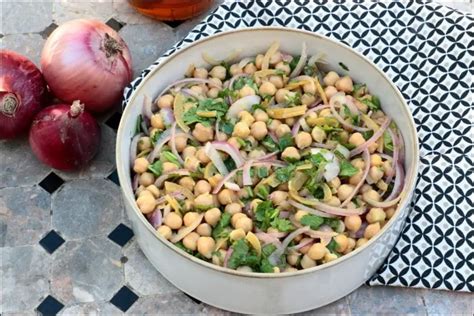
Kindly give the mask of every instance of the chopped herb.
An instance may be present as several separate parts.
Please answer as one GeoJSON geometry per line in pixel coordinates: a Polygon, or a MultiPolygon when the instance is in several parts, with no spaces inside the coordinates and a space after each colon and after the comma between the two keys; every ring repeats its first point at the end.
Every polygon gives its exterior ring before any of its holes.
{"type": "Polygon", "coordinates": [[[339,246],[337,242],[333,239],[331,239],[331,242],[326,246],[328,250],[332,253],[335,253],[336,252],[336,248],[339,246]]]}
{"type": "Polygon", "coordinates": [[[275,171],[275,176],[278,181],[283,182],[287,182],[292,177],[294,172],[296,168],[296,166],[292,164],[288,165],[288,166],[280,168],[275,171]]]}
{"type": "Polygon", "coordinates": [[[251,111],[252,113],[256,111],[254,110],[260,109],[264,111],[265,111],[265,108],[260,104],[255,104],[251,106],[251,111]]]}
{"type": "Polygon", "coordinates": [[[221,119],[226,113],[228,109],[228,105],[221,99],[213,99],[209,98],[207,99],[199,100],[197,107],[191,107],[188,111],[184,113],[183,118],[184,124],[189,125],[195,123],[201,123],[207,126],[211,125],[217,119],[221,119]],[[209,112],[214,110],[216,113],[216,117],[211,117],[211,118],[199,116],[198,113],[203,112],[209,112]]]}
{"type": "Polygon", "coordinates": [[[232,269],[236,269],[237,267],[245,265],[245,266],[249,266],[254,268],[258,266],[260,260],[253,249],[250,248],[245,239],[240,239],[233,243],[232,247],[233,251],[228,261],[228,267],[232,269]]]}
{"type": "Polygon", "coordinates": [[[218,92],[218,97],[221,98],[232,97],[230,98],[236,99],[238,96],[238,92],[233,90],[231,90],[228,88],[224,88],[218,92]]]}
{"type": "Polygon", "coordinates": [[[260,178],[264,178],[268,177],[269,173],[269,170],[268,169],[264,167],[259,167],[261,168],[257,168],[257,176],[260,178]]]}
{"type": "Polygon", "coordinates": [[[280,151],[282,151],[286,148],[294,145],[294,141],[293,137],[291,133],[287,133],[278,139],[278,144],[280,151]]]}
{"type": "Polygon", "coordinates": [[[317,154],[313,154],[309,157],[309,161],[315,166],[318,166],[322,164],[322,163],[326,163],[327,161],[321,153],[315,153],[317,154]]]}
{"type": "Polygon", "coordinates": [[[345,116],[351,118],[353,124],[357,126],[360,122],[360,116],[357,114],[352,114],[352,113],[349,108],[346,104],[343,104],[343,108],[344,114],[345,116]]]}
{"type": "Polygon", "coordinates": [[[273,270],[274,266],[268,261],[268,257],[276,250],[276,246],[273,244],[268,244],[262,247],[262,257],[259,268],[260,272],[269,273],[271,273],[275,271],[273,270]]]}
{"type": "Polygon", "coordinates": [[[142,116],[140,115],[138,115],[135,127],[135,135],[139,134],[141,131],[142,116]]]}
{"type": "Polygon", "coordinates": [[[340,227],[341,223],[339,219],[335,218],[324,218],[324,224],[328,225],[329,226],[334,230],[336,230],[340,227]]]}
{"type": "Polygon", "coordinates": [[[368,106],[369,109],[373,111],[379,110],[380,108],[380,101],[378,97],[376,96],[371,96],[367,95],[361,98],[357,98],[357,100],[368,106]]]}
{"type": "Polygon", "coordinates": [[[344,177],[351,177],[358,173],[359,171],[359,169],[355,167],[349,162],[345,160],[342,160],[340,164],[340,169],[339,176],[344,177]]]}
{"type": "Polygon", "coordinates": [[[316,215],[311,214],[307,214],[302,217],[300,221],[302,225],[307,226],[309,226],[311,229],[316,230],[324,223],[324,218],[316,215]]]}
{"type": "Polygon", "coordinates": [[[294,230],[295,227],[293,225],[288,219],[284,219],[277,217],[271,222],[271,227],[278,229],[281,232],[288,232],[294,230]]]}
{"type": "Polygon", "coordinates": [[[340,62],[339,61],[339,66],[346,71],[349,71],[349,69],[344,63],[340,62]]]}
{"type": "Polygon", "coordinates": [[[369,130],[369,131],[362,132],[362,136],[363,136],[365,140],[367,140],[371,138],[373,136],[374,132],[373,130],[369,130]]]}
{"type": "Polygon", "coordinates": [[[265,200],[266,199],[267,199],[269,194],[269,190],[268,186],[264,185],[259,185],[256,189],[256,193],[257,197],[258,197],[265,200]]]}
{"type": "Polygon", "coordinates": [[[386,151],[393,152],[394,148],[393,145],[393,141],[390,135],[386,130],[383,134],[383,135],[384,148],[386,151]]]}
{"type": "Polygon", "coordinates": [[[163,171],[163,162],[160,160],[158,160],[152,164],[148,166],[148,170],[150,171],[157,177],[161,176],[161,175],[163,171]]]}
{"type": "Polygon", "coordinates": [[[256,208],[255,215],[256,224],[258,228],[265,231],[270,227],[273,220],[277,217],[279,212],[277,209],[273,208],[272,202],[270,201],[264,201],[260,203],[259,203],[256,208]]]}
{"type": "Polygon", "coordinates": [[[301,93],[299,92],[295,92],[293,95],[287,94],[285,98],[285,103],[291,106],[301,104],[301,93]]]}
{"type": "Polygon", "coordinates": [[[317,67],[314,65],[306,65],[303,70],[304,74],[309,76],[313,77],[317,75],[317,67]]]}
{"type": "Polygon", "coordinates": [[[267,135],[261,142],[261,143],[268,151],[273,152],[277,151],[278,150],[278,146],[277,145],[270,136],[267,135]]]}
{"type": "Polygon", "coordinates": [[[354,84],[353,89],[353,95],[355,98],[359,98],[363,96],[368,93],[367,85],[365,84],[360,84],[356,83],[358,84],[354,84]]]}
{"type": "Polygon", "coordinates": [[[167,151],[163,151],[161,154],[161,158],[162,157],[164,162],[170,162],[175,164],[179,166],[180,166],[180,164],[176,156],[172,153],[167,151]]]}
{"type": "Polygon", "coordinates": [[[304,185],[313,196],[314,198],[319,199],[323,199],[324,197],[324,190],[322,186],[321,185],[320,180],[313,176],[314,177],[310,177],[304,185]]]}
{"type": "Polygon", "coordinates": [[[174,245],[181,249],[182,250],[190,254],[193,254],[193,251],[189,249],[187,249],[181,241],[174,244],[174,245]]]}
{"type": "Polygon", "coordinates": [[[224,229],[230,225],[231,217],[230,213],[224,212],[221,217],[219,221],[214,228],[212,232],[212,235],[214,239],[223,238],[227,238],[228,233],[224,229]]]}
{"type": "Polygon", "coordinates": [[[224,160],[224,164],[227,168],[229,170],[233,170],[237,168],[234,160],[230,157],[228,157],[228,158],[224,160]]]}
{"type": "Polygon", "coordinates": [[[239,78],[235,80],[232,87],[229,87],[230,89],[235,90],[239,90],[242,88],[247,85],[247,86],[251,87],[254,91],[258,91],[258,88],[256,84],[252,78],[248,77],[239,77],[239,78]]]}
{"type": "Polygon", "coordinates": [[[298,56],[293,57],[289,64],[291,71],[293,71],[296,67],[301,57],[301,56],[298,55],[298,56]]]}
{"type": "Polygon", "coordinates": [[[286,74],[283,70],[279,69],[276,69],[275,72],[276,75],[281,76],[286,76],[286,74]]]}
{"type": "Polygon", "coordinates": [[[154,132],[151,136],[151,140],[152,144],[156,144],[158,140],[162,133],[162,131],[158,131],[154,132]]]}
{"type": "Polygon", "coordinates": [[[225,121],[221,121],[219,124],[219,130],[227,135],[232,135],[234,127],[234,126],[231,122],[225,121]]]}

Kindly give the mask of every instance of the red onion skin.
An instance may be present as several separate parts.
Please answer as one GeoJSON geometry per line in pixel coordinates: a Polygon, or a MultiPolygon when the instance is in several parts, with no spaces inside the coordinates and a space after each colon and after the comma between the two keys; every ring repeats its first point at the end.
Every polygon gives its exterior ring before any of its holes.
{"type": "Polygon", "coordinates": [[[80,100],[85,104],[86,110],[93,112],[103,112],[114,106],[121,98],[123,89],[132,79],[131,55],[126,44],[114,30],[100,21],[80,19],[67,22],[56,29],[47,40],[43,49],[41,59],[41,67],[45,78],[52,92],[60,99],[71,104],[75,100],[80,100]]]}
{"type": "Polygon", "coordinates": [[[98,151],[100,142],[100,130],[99,126],[92,115],[80,109],[76,117],[72,105],[58,104],[47,107],[36,115],[30,130],[29,140],[32,150],[38,159],[47,165],[60,170],[71,170],[78,169],[88,164],[98,151]]]}
{"type": "Polygon", "coordinates": [[[44,106],[47,103],[49,96],[45,80],[37,67],[27,58],[15,52],[7,50],[0,50],[0,139],[10,139],[18,136],[26,132],[29,128],[34,117],[44,106]]]}

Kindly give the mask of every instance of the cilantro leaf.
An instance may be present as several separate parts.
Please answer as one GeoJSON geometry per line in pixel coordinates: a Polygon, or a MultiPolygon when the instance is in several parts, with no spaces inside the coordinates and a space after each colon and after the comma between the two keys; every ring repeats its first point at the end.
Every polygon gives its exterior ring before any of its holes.
{"type": "Polygon", "coordinates": [[[230,225],[231,217],[230,213],[224,212],[221,217],[219,221],[214,228],[212,232],[212,235],[214,239],[222,238],[226,238],[227,234],[224,229],[230,225]]]}
{"type": "Polygon", "coordinates": [[[293,57],[289,64],[291,71],[293,71],[297,65],[301,57],[301,56],[298,55],[298,56],[293,57]]]}
{"type": "Polygon", "coordinates": [[[362,132],[362,136],[363,136],[365,140],[367,140],[371,138],[373,136],[374,132],[373,130],[369,130],[369,131],[362,132]]]}
{"type": "Polygon", "coordinates": [[[325,224],[331,227],[332,229],[337,230],[341,224],[340,220],[336,218],[324,218],[324,224],[325,224]]]}
{"type": "Polygon", "coordinates": [[[228,267],[232,269],[245,265],[254,268],[258,267],[260,261],[254,250],[250,248],[245,239],[240,239],[233,243],[232,247],[233,251],[228,261],[228,267]]]}
{"type": "Polygon", "coordinates": [[[388,151],[393,152],[394,148],[393,145],[393,141],[389,133],[385,131],[383,134],[384,148],[384,149],[388,151]]]}
{"type": "Polygon", "coordinates": [[[268,244],[262,247],[262,256],[259,269],[260,271],[261,272],[267,273],[271,273],[275,270],[273,270],[274,266],[268,261],[268,257],[275,251],[277,247],[273,244],[268,244]]]}
{"type": "Polygon", "coordinates": [[[219,122],[219,130],[227,135],[231,136],[234,128],[234,125],[230,122],[226,121],[223,121],[219,122]]]}
{"type": "Polygon", "coordinates": [[[305,226],[309,226],[311,229],[316,230],[324,223],[324,218],[321,217],[316,215],[311,214],[307,214],[302,217],[300,223],[305,226]]]}
{"type": "Polygon", "coordinates": [[[193,254],[193,251],[185,247],[183,243],[182,242],[181,240],[180,242],[173,244],[176,246],[186,252],[190,254],[193,254]]]}
{"type": "Polygon", "coordinates": [[[228,88],[224,88],[218,92],[218,96],[219,98],[223,98],[230,97],[234,99],[238,97],[238,92],[230,89],[228,88]]]}
{"type": "Polygon", "coordinates": [[[268,177],[269,173],[268,169],[264,167],[259,167],[261,168],[257,168],[257,176],[262,179],[268,177]]]}
{"type": "Polygon", "coordinates": [[[309,161],[315,166],[318,166],[322,164],[322,163],[326,163],[327,161],[321,153],[315,153],[317,154],[313,154],[309,157],[309,161]]]}
{"type": "Polygon", "coordinates": [[[288,165],[288,166],[280,168],[275,171],[275,176],[278,181],[283,182],[287,182],[292,177],[294,172],[296,168],[296,166],[292,164],[288,165]]]}
{"type": "Polygon", "coordinates": [[[349,162],[345,160],[342,160],[340,164],[340,171],[339,176],[344,177],[351,177],[359,172],[359,169],[355,167],[349,162]]]}
{"type": "Polygon", "coordinates": [[[367,85],[366,84],[362,84],[356,83],[353,87],[353,95],[355,98],[359,98],[363,96],[368,93],[367,85]]]}
{"type": "Polygon", "coordinates": [[[294,145],[294,141],[293,137],[291,133],[287,133],[280,137],[278,141],[278,146],[280,149],[280,151],[282,151],[286,148],[294,145]]]}
{"type": "Polygon", "coordinates": [[[228,109],[228,105],[221,99],[217,99],[207,98],[208,99],[199,100],[198,105],[191,108],[183,114],[183,120],[186,125],[189,125],[195,123],[199,123],[203,124],[207,126],[211,125],[217,119],[221,119],[226,113],[228,109]],[[208,112],[211,111],[216,111],[216,117],[203,117],[198,115],[197,112],[208,112]]]}
{"type": "Polygon", "coordinates": [[[332,253],[335,253],[336,252],[336,248],[339,246],[337,242],[333,239],[331,239],[331,242],[326,246],[328,250],[332,253]]]}
{"type": "Polygon", "coordinates": [[[156,144],[158,140],[162,133],[162,131],[158,131],[158,130],[154,132],[151,136],[151,140],[152,144],[156,144]]]}
{"type": "Polygon", "coordinates": [[[256,84],[252,78],[248,77],[239,77],[239,78],[235,80],[232,87],[230,87],[230,89],[235,90],[239,90],[242,88],[246,85],[250,87],[256,91],[258,91],[258,88],[256,84]]]}
{"type": "Polygon", "coordinates": [[[281,232],[288,232],[294,230],[294,226],[293,225],[288,219],[284,219],[277,217],[271,222],[271,227],[278,229],[281,232]]]}
{"type": "Polygon", "coordinates": [[[260,203],[259,203],[256,208],[255,215],[256,224],[258,228],[265,231],[271,226],[271,222],[277,217],[279,212],[277,209],[273,208],[272,202],[270,201],[265,201],[260,203]]]}
{"type": "Polygon", "coordinates": [[[357,98],[357,100],[368,106],[370,110],[374,111],[380,109],[380,101],[378,97],[374,96],[365,96],[361,98],[357,98]]]}
{"type": "Polygon", "coordinates": [[[161,154],[162,159],[163,157],[163,162],[170,162],[176,164],[178,166],[180,166],[180,162],[179,162],[177,157],[171,152],[167,151],[163,151],[161,154]]]}
{"type": "Polygon", "coordinates": [[[273,152],[278,150],[278,146],[277,145],[270,136],[267,135],[261,142],[261,143],[268,151],[273,152]]]}
{"type": "Polygon", "coordinates": [[[148,170],[152,172],[156,177],[158,177],[162,174],[163,170],[163,162],[160,160],[158,160],[152,164],[148,166],[148,170]]]}
{"type": "Polygon", "coordinates": [[[137,120],[135,126],[135,132],[134,134],[136,135],[140,133],[141,131],[142,115],[138,115],[137,120]]]}

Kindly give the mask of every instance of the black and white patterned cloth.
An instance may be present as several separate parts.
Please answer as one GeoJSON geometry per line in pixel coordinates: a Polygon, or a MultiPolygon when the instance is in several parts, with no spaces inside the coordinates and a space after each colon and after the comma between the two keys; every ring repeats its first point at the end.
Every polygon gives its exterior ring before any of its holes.
{"type": "MultiPolygon", "coordinates": [[[[219,7],[192,30],[186,37],[167,52],[166,56],[194,41],[212,34],[237,28],[277,25],[313,31],[341,41],[373,60],[396,84],[408,102],[417,125],[421,147],[421,167],[412,210],[402,234],[395,247],[379,271],[367,282],[371,285],[388,285],[444,289],[473,292],[474,267],[473,184],[473,133],[474,111],[472,102],[473,82],[473,17],[435,3],[342,1],[301,1],[229,1],[219,7]]],[[[125,90],[125,103],[133,90],[160,61],[160,58],[125,90]]]]}

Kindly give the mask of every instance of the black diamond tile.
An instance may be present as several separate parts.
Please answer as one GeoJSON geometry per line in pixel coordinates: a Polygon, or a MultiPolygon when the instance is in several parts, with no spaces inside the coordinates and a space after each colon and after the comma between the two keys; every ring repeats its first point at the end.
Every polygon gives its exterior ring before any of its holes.
{"type": "Polygon", "coordinates": [[[50,295],[48,295],[36,309],[41,315],[56,315],[64,306],[63,304],[50,295]]]}
{"type": "Polygon", "coordinates": [[[58,26],[57,24],[53,22],[42,31],[39,33],[42,37],[43,39],[47,39],[49,36],[58,26]]]}
{"type": "Polygon", "coordinates": [[[111,18],[105,23],[113,29],[118,32],[124,25],[124,24],[120,22],[113,18],[111,18]]]}
{"type": "Polygon", "coordinates": [[[65,241],[62,237],[53,230],[51,230],[48,234],[39,241],[39,243],[47,252],[51,254],[61,246],[65,241]]]}
{"type": "Polygon", "coordinates": [[[51,194],[57,190],[64,182],[65,181],[53,172],[52,172],[42,180],[39,184],[42,188],[51,194]]]}
{"type": "Polygon", "coordinates": [[[130,228],[123,224],[119,224],[108,236],[108,238],[117,244],[123,247],[134,235],[133,231],[130,228]]]}
{"type": "Polygon", "coordinates": [[[117,185],[120,186],[120,184],[118,176],[117,170],[116,170],[110,174],[107,178],[113,182],[117,185]]]}
{"type": "Polygon", "coordinates": [[[105,123],[110,127],[115,130],[117,130],[120,122],[121,116],[121,114],[117,112],[116,112],[110,116],[105,123]]]}
{"type": "Polygon", "coordinates": [[[195,303],[199,304],[203,303],[201,301],[185,293],[184,293],[185,295],[195,302],[195,303]]]}
{"type": "Polygon", "coordinates": [[[124,312],[125,312],[135,303],[138,298],[138,296],[131,290],[126,286],[123,286],[112,298],[109,303],[111,303],[124,312]]]}
{"type": "Polygon", "coordinates": [[[162,21],[162,22],[167,24],[168,25],[173,28],[175,28],[180,25],[185,21],[183,20],[181,21],[162,21]]]}

